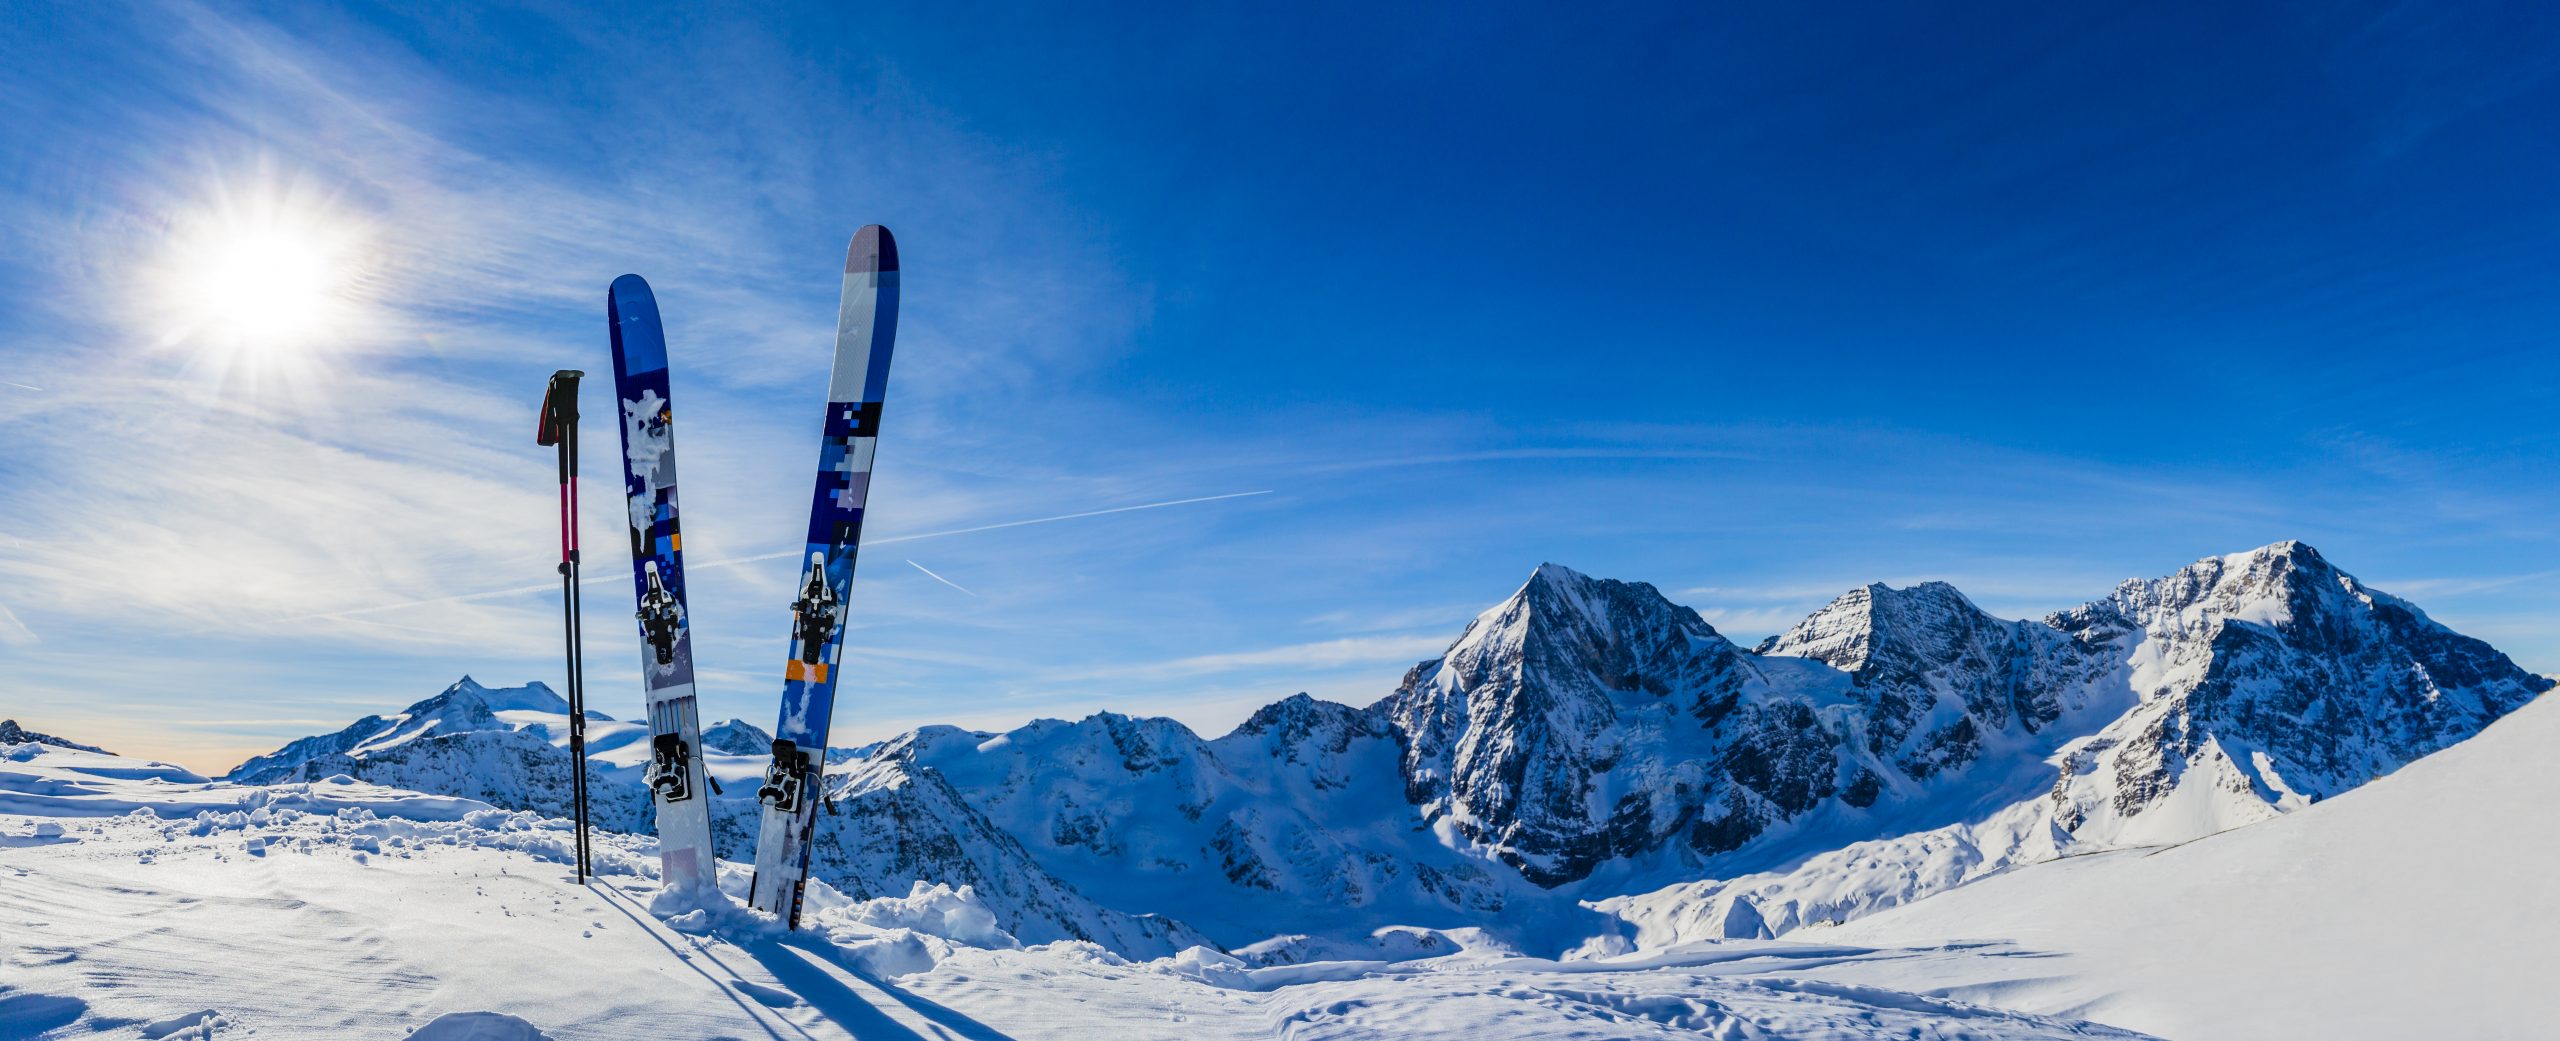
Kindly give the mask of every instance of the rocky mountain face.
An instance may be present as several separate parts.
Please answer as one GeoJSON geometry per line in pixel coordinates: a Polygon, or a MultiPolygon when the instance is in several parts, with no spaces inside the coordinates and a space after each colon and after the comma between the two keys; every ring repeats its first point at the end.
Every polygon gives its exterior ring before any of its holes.
{"type": "MultiPolygon", "coordinates": [[[[1766,696],[1772,685],[1754,663],[1692,611],[1672,604],[1648,585],[1595,580],[1550,563],[1541,566],[1512,598],[1477,617],[1444,657],[1415,666],[1395,693],[1371,708],[1399,740],[1405,796],[1430,823],[1444,822],[1460,839],[1544,886],[1579,879],[1604,860],[1650,850],[1671,836],[1717,844],[1753,829],[1752,821],[1794,815],[1831,792],[1833,771],[1816,753],[1825,740],[1813,715],[1766,696]]],[[[1780,682],[1803,679],[1802,670],[1787,670],[1780,682]]]]}
{"type": "Polygon", "coordinates": [[[2250,812],[2211,821],[2218,830],[2333,796],[2470,736],[2553,686],[2550,679],[2527,673],[2489,645],[2442,627],[2409,603],[2371,589],[2300,542],[2285,542],[2250,553],[2206,559],[2162,579],[2124,582],[2111,596],[2047,618],[2045,623],[2115,662],[2139,703],[2075,749],[2051,793],[2055,823],[2077,836],[2107,842],[2178,841],[2187,837],[2144,821],[2172,803],[2201,803],[2209,790],[2250,812]]]}
{"type": "Polygon", "coordinates": [[[42,744],[82,751],[105,754],[103,749],[70,741],[66,739],[21,728],[15,720],[0,719],[0,745],[28,743],[42,744]]]}
{"type": "Polygon", "coordinates": [[[768,731],[735,718],[704,729],[702,733],[702,744],[705,750],[735,755],[770,755],[772,737],[768,731]]]}
{"type": "MultiPolygon", "coordinates": [[[[2092,689],[2110,669],[2108,657],[2045,625],[1991,618],[1946,582],[1930,582],[1899,591],[1877,583],[1849,592],[1787,631],[1762,642],[1753,653],[1818,660],[1848,675],[1858,703],[1862,750],[1895,773],[1922,782],[1980,759],[1994,735],[2028,736],[2040,733],[2104,697],[2092,689]]],[[[1848,787],[1880,787],[1875,773],[1861,773],[1848,787]]]]}
{"type": "Polygon", "coordinates": [[[1646,858],[1698,868],[1785,826],[1826,810],[1833,830],[1905,819],[1946,790],[1967,788],[1978,760],[2050,752],[2057,723],[2099,701],[2108,660],[2046,625],[1993,619],[1942,582],[1897,591],[1878,584],[1854,591],[1748,653],[1648,585],[1594,579],[1548,564],[1509,600],[1478,618],[1445,658],[1420,664],[1378,709],[1401,737],[1408,797],[1420,810],[1544,886],[1577,882],[1612,859],[1646,858]]]}
{"type": "MultiPolygon", "coordinates": [[[[1232,949],[1281,935],[1280,947],[1358,945],[1384,924],[1491,927],[1527,948],[1604,950],[1705,937],[1770,935],[1889,907],[2011,865],[2086,849],[2181,841],[2311,804],[2462,739],[2554,685],[2336,569],[2305,545],[2284,543],[2202,562],[2042,620],[1999,620],[1944,583],[1854,589],[1778,636],[1744,650],[1653,588],[1544,565],[1381,701],[1362,709],[1298,696],[1268,706],[1230,734],[1209,740],[1173,721],[1101,713],[1079,721],[1041,720],[999,735],[930,726],[863,750],[830,750],[840,816],[821,821],[816,873],[855,895],[902,894],[913,879],[975,886],[1024,941],[1084,937],[1139,955],[1211,939],[1232,949]]],[[[467,680],[434,700],[254,759],[232,777],[256,783],[344,774],[565,813],[565,765],[548,690],[491,691],[467,680]]],[[[732,791],[714,822],[723,849],[748,849],[754,784],[770,740],[735,720],[705,734],[714,774],[732,791]]],[[[599,803],[617,826],[646,830],[640,726],[591,725],[599,803]]]]}

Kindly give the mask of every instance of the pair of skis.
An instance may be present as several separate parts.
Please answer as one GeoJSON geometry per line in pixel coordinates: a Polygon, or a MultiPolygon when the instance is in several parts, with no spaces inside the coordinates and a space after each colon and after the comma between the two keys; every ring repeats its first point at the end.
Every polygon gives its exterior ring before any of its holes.
{"type": "MultiPolygon", "coordinates": [[[[896,324],[899,276],[895,241],[885,228],[874,225],[861,228],[848,250],[820,457],[792,626],[779,721],[774,731],[773,757],[758,793],[761,811],[750,905],[798,925],[814,832],[849,597],[896,324]]],[[[710,828],[683,577],[666,346],[653,293],[637,274],[615,279],[607,296],[623,442],[636,601],[651,733],[651,759],[643,777],[652,791],[661,843],[662,877],[669,890],[716,886],[716,861],[710,828]]]]}

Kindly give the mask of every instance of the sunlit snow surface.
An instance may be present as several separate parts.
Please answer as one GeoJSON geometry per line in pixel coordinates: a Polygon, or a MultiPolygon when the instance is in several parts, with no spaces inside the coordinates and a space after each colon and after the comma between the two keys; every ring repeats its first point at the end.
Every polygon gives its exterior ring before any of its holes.
{"type": "MultiPolygon", "coordinates": [[[[1999,940],[1935,962],[1924,977],[1890,971],[1874,978],[2020,1008],[2090,1016],[2189,1041],[2282,1041],[2286,1039],[2543,1039],[2560,1037],[2560,991],[2550,976],[2560,957],[2560,732],[2560,698],[2546,695],[2460,744],[2308,810],[2176,846],[2078,857],[2020,869],[1840,927],[1799,931],[1796,940],[1898,945],[1967,936],[1999,940]]],[[[1831,978],[1860,980],[1867,968],[1849,965],[1831,978]]]]}
{"type": "MultiPolygon", "coordinates": [[[[1541,1038],[2136,1038],[2121,1030],[1910,993],[1891,982],[1942,956],[1907,950],[1777,943],[1704,944],[1614,960],[1557,963],[1480,946],[1453,955],[1403,962],[1318,962],[1256,969],[1206,949],[1135,963],[1084,942],[1021,947],[970,891],[920,886],[907,897],[851,902],[818,885],[810,930],[791,936],[733,902],[709,909],[656,906],[655,855],[648,838],[598,836],[599,880],[583,889],[568,878],[564,822],[339,779],[263,787],[212,783],[175,767],[26,743],[0,747],[0,1037],[557,1039],[654,1038],[1464,1038],[1470,1041],[1541,1038]]],[[[725,866],[724,886],[744,888],[740,867],[725,866]]]]}

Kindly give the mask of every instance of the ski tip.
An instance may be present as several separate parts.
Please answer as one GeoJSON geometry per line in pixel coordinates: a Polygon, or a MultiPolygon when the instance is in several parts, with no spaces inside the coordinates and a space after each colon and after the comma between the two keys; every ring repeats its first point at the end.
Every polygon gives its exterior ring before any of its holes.
{"type": "Polygon", "coordinates": [[[638,274],[625,274],[612,281],[609,288],[609,297],[618,300],[653,300],[653,295],[647,282],[638,274]]]}
{"type": "Polygon", "coordinates": [[[853,239],[848,251],[845,270],[849,274],[898,271],[899,267],[895,240],[887,228],[876,224],[863,226],[853,239]]]}

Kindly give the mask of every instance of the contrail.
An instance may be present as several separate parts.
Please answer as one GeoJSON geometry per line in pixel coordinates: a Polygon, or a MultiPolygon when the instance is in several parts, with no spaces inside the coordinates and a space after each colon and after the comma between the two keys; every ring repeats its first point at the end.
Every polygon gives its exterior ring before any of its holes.
{"type": "Polygon", "coordinates": [[[977,597],[978,595],[916,562],[910,558],[905,561],[910,565],[938,582],[972,597],[977,597]]]}
{"type": "MultiPolygon", "coordinates": [[[[868,540],[861,544],[867,547],[1099,516],[1120,513],[1270,494],[1274,491],[1266,489],[1119,507],[940,531],[868,540]]],[[[687,569],[731,566],[776,559],[801,557],[807,550],[788,550],[699,563],[687,562],[687,569]]]]}
{"type": "MultiPolygon", "coordinates": [[[[1273,490],[1266,489],[1125,506],[869,540],[863,545],[874,546],[1116,514],[1270,494],[1273,490]]],[[[287,617],[278,622],[293,622],[339,618],[438,604],[476,601],[556,590],[560,586],[546,583],[287,617]]],[[[805,549],[791,550],[706,561],[686,561],[687,570],[727,567],[804,555],[805,549]]],[[[627,576],[606,575],[582,579],[581,586],[631,582],[627,576]]],[[[942,579],[968,595],[978,595],[942,579]]]]}
{"type": "Polygon", "coordinates": [[[0,380],[0,384],[38,392],[44,392],[44,388],[34,386],[7,380],[0,380]]]}

